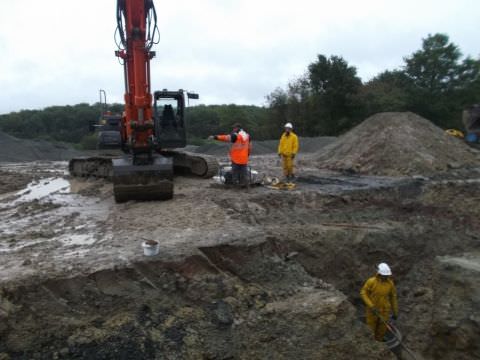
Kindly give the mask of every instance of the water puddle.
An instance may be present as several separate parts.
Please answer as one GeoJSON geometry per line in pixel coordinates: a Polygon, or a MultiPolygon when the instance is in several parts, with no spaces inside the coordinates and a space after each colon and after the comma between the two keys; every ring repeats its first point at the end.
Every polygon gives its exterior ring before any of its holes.
{"type": "Polygon", "coordinates": [[[79,245],[77,246],[86,245],[90,245],[94,244],[97,240],[94,235],[94,233],[89,233],[91,234],[68,234],[59,239],[66,245],[79,245]]]}
{"type": "Polygon", "coordinates": [[[0,255],[24,251],[25,247],[31,248],[33,252],[43,248],[52,247],[55,242],[63,248],[75,248],[92,246],[104,238],[104,234],[99,231],[98,223],[104,221],[108,218],[111,201],[91,196],[84,196],[76,192],[72,183],[57,172],[58,176],[51,176],[30,182],[24,189],[14,192],[3,194],[0,198],[0,212],[2,216],[2,222],[0,222],[0,255]]]}
{"type": "Polygon", "coordinates": [[[27,185],[25,189],[16,193],[20,197],[15,201],[20,202],[26,202],[36,200],[40,200],[57,193],[60,194],[66,194],[70,192],[70,184],[68,180],[61,178],[46,178],[39,181],[33,182],[27,185]]]}

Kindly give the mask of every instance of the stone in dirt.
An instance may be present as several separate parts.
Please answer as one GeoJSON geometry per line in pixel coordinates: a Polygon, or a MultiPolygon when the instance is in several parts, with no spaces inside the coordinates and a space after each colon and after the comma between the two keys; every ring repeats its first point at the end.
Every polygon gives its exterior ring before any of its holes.
{"type": "Polygon", "coordinates": [[[323,168],[367,174],[393,176],[416,175],[427,175],[452,168],[475,166],[480,166],[480,153],[466,145],[463,140],[447,135],[443,130],[424,118],[411,112],[389,112],[373,115],[326,147],[312,156],[312,160],[319,168],[323,168]]]}

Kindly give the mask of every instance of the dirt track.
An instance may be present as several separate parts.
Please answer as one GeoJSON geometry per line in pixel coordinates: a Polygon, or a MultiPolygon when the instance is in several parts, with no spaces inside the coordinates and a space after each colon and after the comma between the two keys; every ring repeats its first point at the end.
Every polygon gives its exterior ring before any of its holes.
{"type": "MultiPolygon", "coordinates": [[[[394,357],[383,346],[372,341],[361,320],[363,312],[358,295],[362,282],[373,273],[376,262],[387,261],[393,266],[399,290],[401,313],[400,328],[407,336],[405,344],[429,359],[471,359],[478,355],[478,319],[474,315],[480,301],[479,290],[478,207],[480,173],[474,171],[450,173],[425,181],[408,178],[373,178],[333,174],[303,167],[297,190],[288,192],[259,187],[247,191],[221,188],[210,180],[176,177],[174,200],[165,202],[113,204],[111,184],[100,180],[78,180],[65,178],[65,163],[35,164],[35,173],[49,176],[26,191],[4,193],[0,200],[0,211],[3,219],[0,231],[1,296],[0,355],[11,359],[34,358],[161,358],[162,353],[173,359],[218,358],[261,359],[267,358],[346,359],[365,357],[382,359],[394,357]],[[141,241],[155,238],[161,245],[160,255],[152,259],[142,256],[141,241]],[[38,200],[40,189],[50,193],[38,200]],[[452,288],[447,281],[457,284],[452,288]]],[[[279,170],[274,156],[255,157],[253,163],[278,175],[279,170]]],[[[28,166],[15,166],[15,172],[36,178],[28,166]]]]}

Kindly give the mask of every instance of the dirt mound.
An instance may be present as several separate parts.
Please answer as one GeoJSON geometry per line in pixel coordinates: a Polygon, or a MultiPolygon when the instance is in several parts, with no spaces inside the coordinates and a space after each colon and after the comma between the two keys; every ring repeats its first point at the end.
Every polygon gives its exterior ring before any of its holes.
{"type": "Polygon", "coordinates": [[[3,132],[0,132],[0,146],[2,150],[0,153],[0,162],[18,162],[42,160],[67,160],[75,156],[79,156],[80,152],[72,149],[64,144],[53,143],[43,140],[34,140],[20,139],[7,134],[3,132]]]}
{"type": "Polygon", "coordinates": [[[379,113],[369,118],[315,155],[312,160],[318,167],[336,170],[346,170],[369,174],[395,176],[420,174],[427,175],[452,168],[456,168],[480,165],[480,159],[479,152],[469,147],[461,140],[447,135],[444,131],[425,119],[411,112],[398,113],[393,112],[389,113],[379,113]]]}

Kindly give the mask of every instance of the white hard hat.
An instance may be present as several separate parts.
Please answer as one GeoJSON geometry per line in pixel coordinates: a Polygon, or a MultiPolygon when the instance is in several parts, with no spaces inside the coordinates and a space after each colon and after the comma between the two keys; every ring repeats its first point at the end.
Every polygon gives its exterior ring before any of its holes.
{"type": "Polygon", "coordinates": [[[378,274],[385,276],[389,276],[393,274],[392,273],[390,267],[385,263],[380,263],[377,270],[378,274]]]}
{"type": "Polygon", "coordinates": [[[288,123],[286,123],[284,127],[287,128],[291,128],[292,130],[293,126],[289,121],[288,123]]]}

